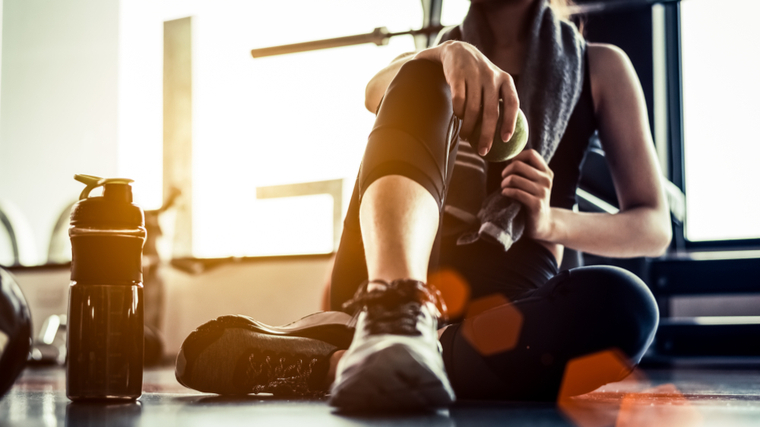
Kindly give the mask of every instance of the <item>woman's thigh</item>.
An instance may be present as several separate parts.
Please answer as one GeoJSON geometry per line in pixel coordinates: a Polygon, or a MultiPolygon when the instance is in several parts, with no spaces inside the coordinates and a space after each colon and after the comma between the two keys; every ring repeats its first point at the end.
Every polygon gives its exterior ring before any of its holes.
{"type": "MultiPolygon", "coordinates": [[[[556,398],[568,362],[582,356],[605,351],[622,355],[624,362],[632,366],[639,362],[646,349],[652,341],[658,320],[657,306],[651,293],[642,281],[628,271],[608,266],[583,267],[562,272],[526,297],[507,305],[489,310],[448,328],[441,339],[444,349],[444,361],[456,392],[461,398],[495,398],[525,400],[552,400],[556,398]],[[510,345],[493,353],[494,343],[487,340],[502,340],[510,345]]],[[[620,379],[621,371],[599,373],[599,385],[620,379]]]]}
{"type": "Polygon", "coordinates": [[[558,266],[552,254],[544,247],[529,238],[518,240],[508,251],[504,251],[501,246],[481,240],[465,245],[456,245],[457,235],[442,238],[438,270],[454,270],[464,282],[459,286],[465,286],[471,303],[494,299],[514,301],[541,287],[558,273],[558,266]]]}

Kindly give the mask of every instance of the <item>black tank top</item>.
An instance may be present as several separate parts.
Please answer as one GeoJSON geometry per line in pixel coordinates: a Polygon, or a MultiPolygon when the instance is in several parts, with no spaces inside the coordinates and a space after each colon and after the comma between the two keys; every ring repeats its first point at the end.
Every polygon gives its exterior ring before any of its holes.
{"type": "MultiPolygon", "coordinates": [[[[500,293],[512,301],[523,297],[546,282],[558,272],[558,268],[555,257],[548,249],[529,238],[522,237],[507,251],[503,251],[501,247],[481,240],[469,245],[458,246],[455,236],[442,239],[440,254],[440,267],[445,268],[452,268],[459,272],[470,285],[471,300],[496,293],[500,293]]],[[[588,69],[588,61],[586,56],[583,88],[577,104],[574,109],[565,132],[556,151],[549,164],[554,176],[550,202],[551,206],[571,209],[576,202],[575,193],[580,175],[580,169],[590,138],[597,128],[588,69]]],[[[489,194],[500,189],[501,172],[507,163],[489,163],[487,174],[487,190],[489,194]]]]}
{"type": "MultiPolygon", "coordinates": [[[[550,206],[571,209],[576,202],[575,193],[580,177],[581,168],[584,156],[591,137],[597,129],[588,64],[588,53],[587,49],[584,59],[584,81],[582,91],[578,101],[569,120],[568,125],[555,153],[549,163],[549,167],[554,173],[554,177],[551,195],[550,206]]],[[[502,179],[501,174],[507,162],[488,164],[487,179],[487,194],[491,194],[500,188],[502,179]]]]}

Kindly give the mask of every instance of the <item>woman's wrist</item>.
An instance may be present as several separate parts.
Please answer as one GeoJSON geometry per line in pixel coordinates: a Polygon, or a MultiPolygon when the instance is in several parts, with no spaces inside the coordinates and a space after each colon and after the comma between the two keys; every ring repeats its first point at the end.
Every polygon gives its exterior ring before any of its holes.
{"type": "Polygon", "coordinates": [[[543,240],[550,243],[563,244],[566,239],[566,231],[564,225],[565,224],[564,220],[567,213],[572,212],[565,209],[555,207],[551,207],[550,223],[548,236],[543,240]]]}
{"type": "Polygon", "coordinates": [[[415,54],[414,59],[424,59],[442,63],[441,55],[442,51],[449,42],[443,42],[445,43],[430,48],[424,49],[420,51],[415,54]]]}

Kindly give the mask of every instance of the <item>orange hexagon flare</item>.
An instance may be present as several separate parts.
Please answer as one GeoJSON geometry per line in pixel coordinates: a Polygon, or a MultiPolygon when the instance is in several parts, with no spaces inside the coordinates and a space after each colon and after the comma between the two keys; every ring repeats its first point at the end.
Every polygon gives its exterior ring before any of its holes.
{"type": "MultiPolygon", "coordinates": [[[[623,353],[615,349],[611,349],[586,355],[572,359],[566,365],[564,374],[558,397],[558,408],[563,415],[579,427],[600,427],[613,425],[617,417],[620,405],[620,394],[616,394],[610,397],[602,393],[595,393],[581,397],[573,397],[583,394],[588,393],[606,384],[621,380],[627,376],[633,371],[633,367],[623,353]]],[[[638,374],[633,380],[639,381],[638,374]]]]}
{"type": "Polygon", "coordinates": [[[445,304],[446,310],[443,314],[450,319],[455,318],[461,315],[469,300],[470,292],[470,288],[465,278],[455,271],[450,269],[444,269],[431,274],[428,278],[428,283],[438,289],[445,304]]]}
{"type": "Polygon", "coordinates": [[[590,392],[608,383],[621,380],[633,371],[633,367],[619,350],[611,349],[575,358],[569,361],[566,366],[559,394],[560,401],[566,398],[590,392]]]}
{"type": "Polygon", "coordinates": [[[495,294],[472,301],[467,311],[467,315],[462,326],[462,333],[475,350],[486,356],[508,351],[515,347],[519,339],[523,323],[523,316],[505,297],[499,294],[495,294]]]}

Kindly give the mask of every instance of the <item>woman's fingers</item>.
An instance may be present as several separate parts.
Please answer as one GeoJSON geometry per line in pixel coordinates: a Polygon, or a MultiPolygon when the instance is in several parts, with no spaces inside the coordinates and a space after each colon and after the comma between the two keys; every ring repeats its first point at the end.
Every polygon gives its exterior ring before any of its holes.
{"type": "Polygon", "coordinates": [[[454,114],[461,119],[463,117],[465,112],[466,90],[466,85],[464,79],[454,79],[453,81],[449,81],[449,85],[451,89],[452,99],[452,105],[454,114]]]}
{"type": "Polygon", "coordinates": [[[544,159],[535,149],[531,149],[523,151],[513,158],[513,161],[516,160],[522,161],[549,175],[550,178],[553,178],[554,174],[553,173],[544,159]]]}
{"type": "Polygon", "coordinates": [[[470,137],[479,118],[481,110],[481,100],[482,88],[479,81],[476,79],[468,79],[466,82],[466,104],[461,131],[465,136],[470,137]]]}
{"type": "Polygon", "coordinates": [[[511,175],[503,179],[501,189],[514,188],[522,190],[530,194],[540,198],[546,197],[549,193],[549,188],[534,181],[525,178],[519,175],[511,175]]]}
{"type": "Polygon", "coordinates": [[[513,161],[506,166],[502,172],[502,185],[503,187],[504,180],[510,176],[515,175],[519,175],[546,187],[552,188],[552,179],[549,174],[521,161],[513,161]]]}
{"type": "Polygon", "coordinates": [[[451,89],[453,113],[463,121],[460,130],[461,136],[469,141],[482,156],[490,151],[499,121],[502,120],[501,139],[508,140],[514,132],[519,106],[518,97],[512,76],[500,69],[473,46],[464,42],[448,41],[436,48],[427,50],[437,52],[436,59],[441,62],[448,83],[451,89]],[[501,115],[499,111],[499,98],[504,99],[504,107],[501,115]],[[479,121],[480,122],[480,135],[472,135],[479,121]]]}
{"type": "Polygon", "coordinates": [[[506,166],[502,172],[503,179],[501,183],[502,193],[507,196],[513,197],[524,204],[531,203],[540,203],[544,201],[548,203],[551,193],[553,173],[548,167],[538,153],[533,150],[526,150],[518,155],[506,166]],[[524,200],[527,194],[535,199],[531,201],[524,200]],[[519,193],[520,197],[516,197],[519,193]]]}
{"type": "Polygon", "coordinates": [[[540,203],[540,200],[535,196],[521,189],[517,188],[508,187],[502,189],[501,193],[505,196],[513,198],[521,203],[532,212],[537,211],[540,203]]]}
{"type": "MultiPolygon", "coordinates": [[[[529,149],[521,152],[512,159],[510,165],[519,162],[523,162],[538,170],[547,174],[551,180],[554,176],[554,174],[542,156],[534,149],[529,149]]],[[[502,172],[502,176],[506,176],[508,174],[509,164],[502,172]]]]}
{"type": "Polygon", "coordinates": [[[501,139],[505,142],[509,140],[513,134],[515,130],[519,106],[519,100],[514,82],[510,74],[504,73],[503,80],[500,89],[500,93],[503,103],[503,107],[501,121],[501,139]]]}
{"type": "Polygon", "coordinates": [[[495,133],[499,118],[499,108],[498,91],[493,88],[484,87],[481,130],[478,143],[478,150],[481,155],[487,154],[490,150],[493,143],[493,137],[495,133]]]}

